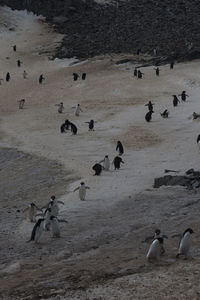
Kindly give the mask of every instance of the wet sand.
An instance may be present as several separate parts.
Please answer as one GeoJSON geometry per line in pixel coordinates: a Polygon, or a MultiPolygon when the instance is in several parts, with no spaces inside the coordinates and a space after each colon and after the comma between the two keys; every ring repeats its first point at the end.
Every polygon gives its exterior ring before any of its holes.
{"type": "Polygon", "coordinates": [[[0,249],[1,259],[0,280],[2,299],[110,299],[198,299],[199,295],[198,281],[199,275],[199,191],[188,191],[181,187],[166,187],[153,190],[153,179],[164,174],[164,169],[172,169],[179,170],[181,175],[190,168],[198,169],[200,156],[196,143],[196,137],[199,133],[199,122],[193,121],[191,117],[193,111],[199,112],[199,61],[175,65],[175,70],[169,70],[169,66],[161,66],[160,78],[156,77],[153,67],[143,68],[145,75],[143,81],[133,78],[133,65],[129,64],[116,66],[115,61],[122,57],[98,57],[77,65],[69,66],[72,60],[57,60],[53,61],[48,59],[62,37],[53,32],[40,18],[4,9],[4,18],[15,27],[15,31],[3,30],[0,54],[1,67],[0,77],[4,78],[7,71],[11,72],[11,82],[0,85],[1,131],[1,161],[3,165],[0,175],[2,191],[1,212],[3,242],[0,249]],[[40,207],[48,202],[52,193],[65,203],[60,208],[60,216],[69,223],[61,223],[62,239],[52,239],[49,233],[45,232],[38,245],[25,242],[29,239],[33,224],[28,223],[22,211],[33,199],[40,207]],[[157,264],[148,264],[145,258],[149,245],[145,240],[152,235],[155,228],[160,228],[169,238],[166,242],[166,255],[157,264]],[[123,159],[125,163],[119,171],[103,172],[100,177],[93,176],[92,166],[106,155],[112,160],[118,154],[115,150],[117,140],[121,140],[125,149],[123,159]],[[175,235],[182,233],[187,227],[191,227],[196,231],[189,261],[175,261],[179,238],[175,235]],[[78,126],[78,135],[73,137],[70,132],[60,135],[60,125],[68,118],[78,126]],[[79,201],[77,193],[71,192],[84,180],[90,188],[85,202],[79,201]],[[185,89],[190,97],[176,108],[172,106],[172,94],[178,94],[185,89]],[[150,100],[155,104],[155,113],[150,123],[146,123],[144,119],[147,108],[143,105],[150,100]],[[86,81],[73,82],[72,72],[87,73],[86,81]],[[80,102],[83,111],[79,118],[75,117],[72,107],[80,102]],[[58,114],[55,104],[63,101],[65,109],[63,114],[58,114]],[[95,119],[95,132],[89,132],[86,122],[95,119]],[[166,108],[171,112],[168,120],[161,119],[160,113],[166,108]],[[26,99],[24,110],[19,110],[17,101],[22,98],[26,99]],[[45,81],[43,85],[38,85],[38,76],[44,73],[45,81]],[[17,58],[24,62],[20,69],[16,66],[17,58]],[[22,73],[25,68],[29,77],[23,80],[22,73]],[[17,44],[17,53],[13,52],[11,46],[17,44]]]}

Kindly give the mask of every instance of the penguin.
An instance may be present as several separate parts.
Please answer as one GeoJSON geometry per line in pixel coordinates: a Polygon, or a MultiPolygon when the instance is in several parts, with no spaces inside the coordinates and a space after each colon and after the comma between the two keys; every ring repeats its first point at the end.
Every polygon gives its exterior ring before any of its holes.
{"type": "Polygon", "coordinates": [[[52,233],[52,237],[59,238],[60,238],[60,231],[59,222],[57,218],[57,217],[52,215],[50,218],[50,221],[52,233]]]}
{"type": "Polygon", "coordinates": [[[11,73],[7,72],[6,77],[6,82],[9,82],[11,77],[10,78],[10,74],[11,73]]]}
{"type": "Polygon", "coordinates": [[[137,77],[138,73],[137,75],[138,72],[136,67],[135,67],[133,75],[135,76],[133,77],[137,77]]]}
{"type": "Polygon", "coordinates": [[[153,111],[153,106],[154,104],[150,101],[146,104],[144,105],[147,106],[148,106],[149,111],[153,111]]]}
{"type": "Polygon", "coordinates": [[[106,155],[103,160],[98,163],[103,163],[103,168],[105,171],[109,171],[110,167],[110,161],[108,155],[106,155]]]}
{"type": "Polygon", "coordinates": [[[154,113],[154,111],[149,111],[145,116],[145,120],[148,122],[150,122],[152,118],[152,113],[154,113]]]}
{"type": "Polygon", "coordinates": [[[24,69],[23,74],[23,78],[26,79],[28,75],[28,74],[24,69]]]}
{"type": "Polygon", "coordinates": [[[142,79],[142,76],[145,74],[143,73],[142,73],[139,69],[137,73],[137,78],[140,79],[142,79]]]}
{"type": "Polygon", "coordinates": [[[118,151],[120,156],[123,155],[124,151],[124,149],[121,142],[119,141],[117,142],[116,151],[118,151]]]}
{"type": "Polygon", "coordinates": [[[38,220],[34,226],[32,231],[30,240],[27,242],[31,241],[35,241],[35,243],[37,243],[39,239],[40,238],[42,233],[44,230],[44,225],[45,219],[43,218],[42,218],[38,219],[38,220]]]}
{"type": "Polygon", "coordinates": [[[65,205],[64,204],[62,201],[58,200],[57,200],[55,196],[51,196],[51,199],[48,207],[51,209],[51,215],[55,216],[57,217],[59,212],[59,208],[58,203],[65,205]]]}
{"type": "Polygon", "coordinates": [[[197,137],[197,141],[196,139],[198,145],[200,146],[200,133],[197,137]]]}
{"type": "MultiPolygon", "coordinates": [[[[160,238],[164,238],[162,239],[167,238],[168,240],[168,237],[167,236],[162,234],[160,230],[161,229],[156,229],[154,233],[154,240],[160,238]]],[[[161,251],[160,253],[162,256],[165,252],[165,251],[163,244],[161,247],[161,251]]]]}
{"type": "Polygon", "coordinates": [[[88,124],[89,124],[89,131],[93,131],[94,129],[94,120],[90,120],[89,122],[84,122],[88,124]]]}
{"type": "Polygon", "coordinates": [[[73,80],[76,81],[77,81],[77,80],[79,76],[77,73],[73,73],[73,80]]]}
{"type": "Polygon", "coordinates": [[[169,112],[166,108],[166,111],[165,109],[163,113],[160,113],[160,115],[164,118],[168,118],[169,114],[169,112]]]}
{"type": "Polygon", "coordinates": [[[84,201],[86,196],[86,189],[90,189],[90,187],[84,185],[86,184],[83,182],[81,182],[79,187],[75,188],[73,192],[77,191],[78,189],[79,191],[79,197],[81,201],[84,201]]]}
{"type": "Polygon", "coordinates": [[[21,61],[19,60],[17,60],[17,66],[20,67],[21,67],[21,61]]]}
{"type": "Polygon", "coordinates": [[[123,163],[124,163],[124,162],[121,157],[117,156],[116,156],[113,161],[113,162],[115,169],[116,171],[116,169],[120,169],[120,164],[123,163]]]}
{"type": "Polygon", "coordinates": [[[43,80],[45,80],[45,77],[44,79],[43,75],[42,73],[39,77],[39,84],[42,84],[43,80]]]}
{"type": "Polygon", "coordinates": [[[102,166],[98,163],[96,164],[91,168],[95,171],[95,174],[93,174],[99,176],[101,174],[102,170],[102,166]]]}
{"type": "Polygon", "coordinates": [[[68,130],[69,130],[70,123],[69,120],[65,120],[65,129],[68,130]]]}
{"type": "Polygon", "coordinates": [[[186,229],[182,236],[179,247],[178,254],[177,253],[176,258],[179,258],[180,255],[184,255],[185,257],[186,258],[187,258],[191,244],[192,240],[192,233],[194,233],[192,229],[191,228],[187,228],[189,229],[186,229]]]}
{"type": "Polygon", "coordinates": [[[86,78],[86,73],[82,73],[82,80],[85,80],[86,78]]]}
{"type": "Polygon", "coordinates": [[[24,108],[25,100],[26,99],[22,99],[18,101],[19,103],[19,109],[23,109],[24,108]]]}
{"type": "Polygon", "coordinates": [[[159,237],[155,239],[154,239],[152,243],[151,244],[146,257],[148,261],[152,259],[155,259],[156,260],[160,258],[161,250],[161,249],[163,245],[163,238],[159,237]]]}
{"type": "Polygon", "coordinates": [[[76,135],[77,133],[77,128],[74,124],[70,122],[71,131],[73,135],[76,135]]]}
{"type": "Polygon", "coordinates": [[[198,119],[196,118],[200,118],[200,114],[193,112],[193,120],[198,119]]]}
{"type": "Polygon", "coordinates": [[[186,97],[190,97],[186,94],[186,91],[181,91],[183,92],[179,95],[177,96],[181,96],[181,99],[184,103],[186,101],[186,97]]]}
{"type": "Polygon", "coordinates": [[[179,104],[180,102],[176,95],[173,95],[173,105],[174,107],[178,106],[178,102],[179,104]]]}
{"type": "Polygon", "coordinates": [[[17,48],[15,44],[13,47],[13,51],[16,52],[17,48]]]}
{"type": "Polygon", "coordinates": [[[156,76],[159,76],[160,72],[160,70],[158,66],[155,70],[156,72],[156,76]]]}
{"type": "Polygon", "coordinates": [[[38,210],[43,211],[39,208],[33,203],[33,202],[29,204],[28,207],[23,210],[23,212],[29,211],[28,212],[27,216],[30,222],[36,222],[36,214],[38,210]]]}
{"type": "Polygon", "coordinates": [[[80,104],[78,104],[74,107],[72,108],[75,108],[75,114],[74,112],[75,116],[79,116],[80,115],[80,111],[81,113],[82,111],[80,107],[80,104]]]}
{"type": "Polygon", "coordinates": [[[50,225],[50,218],[52,214],[51,213],[51,207],[48,207],[45,211],[43,216],[45,221],[44,222],[44,229],[47,231],[49,231],[50,225]]]}
{"type": "Polygon", "coordinates": [[[61,133],[65,133],[66,131],[65,132],[66,127],[64,122],[60,127],[60,131],[61,133]]]}
{"type": "Polygon", "coordinates": [[[171,61],[170,64],[170,69],[173,69],[174,67],[174,61],[171,61]]]}
{"type": "Polygon", "coordinates": [[[61,103],[54,105],[57,106],[58,106],[58,113],[62,113],[64,109],[64,107],[63,102],[59,102],[61,103]]]}

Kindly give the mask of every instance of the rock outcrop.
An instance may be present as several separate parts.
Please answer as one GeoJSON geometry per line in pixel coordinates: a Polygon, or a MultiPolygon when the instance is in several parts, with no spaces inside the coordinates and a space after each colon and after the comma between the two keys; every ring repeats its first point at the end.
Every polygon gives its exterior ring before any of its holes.
{"type": "Polygon", "coordinates": [[[141,48],[143,52],[153,53],[153,49],[157,49],[158,55],[171,56],[175,58],[185,59],[200,58],[200,41],[199,37],[200,27],[200,20],[199,16],[200,6],[200,0],[139,0],[122,1],[118,0],[106,1],[80,0],[1,0],[1,5],[7,5],[17,9],[27,9],[32,11],[37,14],[41,14],[45,16],[48,22],[53,23],[59,32],[66,34],[62,45],[58,50],[57,56],[62,57],[70,57],[75,56],[82,58],[109,53],[136,53],[138,48],[141,48]]]}

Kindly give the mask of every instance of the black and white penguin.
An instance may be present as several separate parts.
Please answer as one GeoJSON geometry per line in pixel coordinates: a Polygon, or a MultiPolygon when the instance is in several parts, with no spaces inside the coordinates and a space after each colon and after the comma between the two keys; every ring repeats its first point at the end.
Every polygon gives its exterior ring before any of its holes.
{"type": "Polygon", "coordinates": [[[27,217],[30,222],[36,222],[36,215],[37,211],[43,211],[39,208],[38,208],[33,202],[29,204],[28,207],[23,210],[23,212],[26,212],[27,210],[27,217]]]}
{"type": "Polygon", "coordinates": [[[89,131],[93,131],[94,129],[94,120],[90,120],[89,122],[84,122],[88,124],[89,124],[89,131]]]}
{"type": "Polygon", "coordinates": [[[174,67],[174,61],[171,61],[170,64],[170,69],[173,69],[174,67]]]}
{"type": "Polygon", "coordinates": [[[35,241],[35,243],[37,243],[39,239],[40,238],[42,233],[44,230],[44,225],[45,219],[43,218],[42,218],[38,219],[38,220],[34,226],[32,231],[31,238],[29,241],[35,241]]]}
{"type": "Polygon", "coordinates": [[[59,238],[60,238],[60,229],[59,222],[57,218],[57,217],[52,215],[50,218],[51,229],[52,233],[52,237],[59,238]]]}
{"type": "Polygon", "coordinates": [[[124,149],[122,143],[119,141],[117,142],[116,151],[118,151],[120,156],[124,153],[124,149]]]}
{"type": "Polygon", "coordinates": [[[19,60],[17,60],[17,66],[20,67],[21,67],[21,61],[19,60]]]}
{"type": "Polygon", "coordinates": [[[51,196],[51,199],[49,203],[48,208],[52,209],[51,210],[51,215],[55,216],[57,217],[59,213],[59,205],[58,205],[59,203],[63,205],[65,204],[61,201],[60,200],[56,200],[58,199],[54,196],[55,195],[51,196]]]}
{"type": "Polygon", "coordinates": [[[58,113],[62,113],[64,109],[64,107],[63,102],[59,102],[61,103],[54,105],[57,106],[58,106],[58,113]]]}
{"type": "Polygon", "coordinates": [[[93,174],[99,176],[101,173],[103,168],[102,168],[101,164],[98,163],[96,164],[91,168],[95,171],[95,174],[93,174]]]}
{"type": "Polygon", "coordinates": [[[11,73],[7,72],[6,77],[6,82],[9,82],[11,77],[10,78],[10,74],[11,73]]]}
{"type": "Polygon", "coordinates": [[[79,193],[79,197],[81,201],[84,201],[86,196],[86,189],[90,189],[90,187],[84,185],[86,184],[83,182],[81,182],[79,187],[75,188],[73,192],[77,191],[78,189],[79,193]]]}
{"type": "Polygon", "coordinates": [[[148,108],[149,111],[153,111],[153,106],[154,104],[150,101],[146,104],[144,105],[149,107],[148,108]]]}
{"type": "Polygon", "coordinates": [[[116,169],[120,169],[120,164],[123,163],[124,163],[124,162],[121,157],[117,156],[116,156],[113,161],[113,162],[115,169],[116,171],[116,169]]]}
{"type": "Polygon", "coordinates": [[[66,131],[65,123],[63,123],[60,127],[60,131],[61,133],[65,133],[66,132],[65,129],[66,131]]]}
{"type": "Polygon", "coordinates": [[[155,70],[156,72],[156,76],[159,76],[160,72],[160,70],[158,66],[155,70]]]}
{"type": "Polygon", "coordinates": [[[74,112],[75,116],[79,116],[81,114],[79,113],[83,111],[82,110],[80,106],[80,104],[78,104],[74,107],[72,108],[75,108],[75,114],[74,112]]]}
{"type": "Polygon", "coordinates": [[[103,168],[105,171],[109,171],[110,167],[110,161],[108,155],[106,155],[103,160],[98,163],[103,163],[103,168]]]}
{"type": "Polygon", "coordinates": [[[154,239],[152,243],[151,244],[146,257],[148,261],[149,260],[154,259],[156,260],[160,258],[161,250],[161,249],[163,246],[163,238],[159,237],[159,238],[154,239]]]}
{"type": "Polygon", "coordinates": [[[73,73],[73,80],[76,81],[77,81],[77,80],[79,76],[77,73],[73,73]]]}
{"type": "Polygon", "coordinates": [[[137,78],[140,79],[142,79],[142,76],[145,74],[143,73],[142,73],[139,69],[137,73],[137,78]]]}
{"type": "Polygon", "coordinates": [[[179,95],[177,96],[181,96],[181,99],[184,103],[186,101],[186,97],[190,97],[186,94],[186,91],[181,91],[183,92],[179,95]]]}
{"type": "Polygon", "coordinates": [[[47,231],[49,231],[50,227],[50,218],[52,214],[51,211],[51,207],[49,206],[45,211],[43,216],[44,218],[44,229],[47,231]]]}
{"type": "MultiPolygon", "coordinates": [[[[156,229],[154,233],[154,239],[163,238],[161,239],[167,238],[168,240],[168,237],[167,236],[162,234],[160,230],[161,229],[156,229]]],[[[159,254],[163,255],[165,252],[164,246],[162,244],[161,249],[161,253],[159,254]]]]}
{"type": "Polygon", "coordinates": [[[68,130],[69,130],[70,122],[69,120],[65,120],[65,129],[68,130]]]}
{"type": "Polygon", "coordinates": [[[137,77],[137,74],[138,72],[136,67],[134,70],[133,76],[134,74],[134,77],[137,77]]]}
{"type": "Polygon", "coordinates": [[[82,80],[85,80],[86,78],[86,73],[82,73],[82,80]]]}
{"type": "Polygon", "coordinates": [[[179,256],[184,255],[186,259],[187,258],[191,244],[192,240],[192,236],[193,230],[191,228],[187,228],[189,229],[186,229],[182,236],[179,247],[178,254],[177,253],[176,258],[179,258],[179,256]]]}
{"type": "Polygon", "coordinates": [[[154,111],[149,111],[145,116],[145,120],[148,122],[150,122],[152,118],[152,113],[154,113],[154,111]]]}
{"type": "Polygon", "coordinates": [[[178,106],[178,102],[179,104],[180,102],[176,95],[173,95],[173,105],[174,107],[178,106]]]}
{"type": "Polygon", "coordinates": [[[196,140],[199,147],[200,147],[200,133],[197,137],[197,140],[196,140]]]}
{"type": "Polygon", "coordinates": [[[16,52],[17,48],[15,44],[14,46],[11,47],[13,47],[13,51],[16,52]]]}
{"type": "Polygon", "coordinates": [[[76,135],[77,134],[77,130],[78,130],[75,124],[74,124],[70,122],[71,131],[73,135],[76,135]]]}
{"type": "Polygon", "coordinates": [[[42,73],[39,77],[39,84],[42,84],[43,80],[45,80],[45,77],[44,79],[43,75],[42,73]]]}

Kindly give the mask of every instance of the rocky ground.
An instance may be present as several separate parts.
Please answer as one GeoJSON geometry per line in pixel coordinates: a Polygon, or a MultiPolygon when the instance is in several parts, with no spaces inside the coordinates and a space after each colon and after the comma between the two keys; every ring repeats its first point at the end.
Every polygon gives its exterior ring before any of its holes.
{"type": "Polygon", "coordinates": [[[17,12],[2,8],[0,12],[4,19],[1,29],[1,43],[0,56],[1,66],[0,77],[5,79],[7,70],[11,75],[11,81],[7,84],[4,79],[0,87],[1,135],[0,145],[1,167],[0,173],[2,197],[0,203],[1,234],[0,259],[0,299],[68,299],[95,300],[164,299],[199,299],[200,234],[199,229],[199,188],[188,189],[181,186],[167,186],[153,189],[154,178],[163,176],[165,168],[179,171],[178,175],[183,176],[188,169],[198,170],[199,160],[199,150],[196,144],[196,138],[199,133],[199,120],[192,120],[193,111],[199,112],[199,90],[200,84],[199,61],[188,63],[176,64],[174,70],[170,70],[168,64],[161,67],[160,77],[156,77],[153,66],[141,68],[145,75],[141,81],[133,77],[133,69],[150,58],[145,56],[137,65],[135,56],[128,57],[132,60],[123,64],[115,64],[128,56],[98,57],[74,64],[75,60],[48,60],[63,37],[54,32],[41,19],[23,12],[17,12]],[[69,221],[61,224],[61,239],[53,239],[50,232],[44,232],[39,244],[28,243],[33,225],[27,220],[23,210],[32,200],[40,207],[47,203],[52,193],[65,203],[60,206],[60,218],[69,221]],[[117,155],[115,149],[117,140],[121,140],[125,149],[123,159],[125,163],[119,171],[115,171],[112,166],[110,172],[103,172],[101,176],[93,176],[92,166],[107,154],[111,160],[117,155]],[[165,242],[166,253],[159,261],[152,264],[147,262],[145,257],[155,228],[160,228],[168,237],[165,242]],[[193,227],[194,236],[189,260],[175,260],[180,235],[188,227],[193,227]],[[60,134],[60,125],[68,118],[78,126],[78,135],[60,134]],[[90,188],[85,202],[81,202],[73,191],[83,179],[90,188]],[[185,89],[190,97],[176,108],[172,106],[172,94],[178,94],[185,89]],[[143,119],[148,109],[143,105],[150,100],[155,104],[153,118],[149,124],[143,119]],[[87,73],[86,81],[73,82],[72,72],[87,73]],[[79,117],[74,116],[73,105],[80,103],[83,111],[79,117]],[[63,114],[58,114],[55,104],[63,100],[65,109],[63,114]],[[94,132],[89,132],[86,122],[93,118],[96,122],[94,132]],[[166,107],[170,112],[169,119],[162,119],[160,114],[166,107]],[[26,99],[24,110],[19,110],[17,101],[22,98],[26,99]],[[40,74],[44,74],[45,82],[40,86],[37,81],[40,74]],[[19,69],[16,64],[18,58],[24,63],[19,69]],[[24,80],[22,75],[25,68],[29,77],[24,80]],[[18,45],[16,54],[12,49],[13,44],[18,45]]]}

